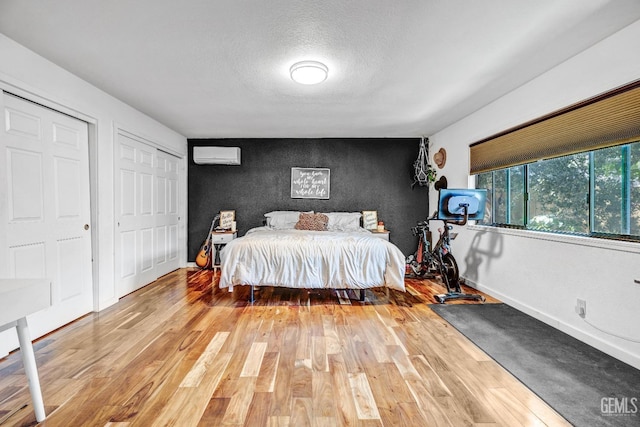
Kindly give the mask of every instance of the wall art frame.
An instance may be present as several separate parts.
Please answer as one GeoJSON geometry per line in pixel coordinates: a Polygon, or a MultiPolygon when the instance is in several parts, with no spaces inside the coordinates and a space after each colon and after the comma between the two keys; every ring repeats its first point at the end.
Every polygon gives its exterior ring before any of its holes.
{"type": "Polygon", "coordinates": [[[291,167],[291,198],[316,199],[330,199],[330,168],[313,168],[291,167]]]}

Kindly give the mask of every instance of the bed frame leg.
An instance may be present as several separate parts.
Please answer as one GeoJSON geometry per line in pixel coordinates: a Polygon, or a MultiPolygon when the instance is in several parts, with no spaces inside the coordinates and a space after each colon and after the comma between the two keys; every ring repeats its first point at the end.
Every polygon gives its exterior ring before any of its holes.
{"type": "Polygon", "coordinates": [[[360,292],[360,297],[359,301],[362,302],[366,301],[365,300],[365,289],[361,289],[360,292]]]}
{"type": "Polygon", "coordinates": [[[254,287],[255,286],[251,285],[250,296],[250,302],[253,303],[254,303],[254,287]]]}

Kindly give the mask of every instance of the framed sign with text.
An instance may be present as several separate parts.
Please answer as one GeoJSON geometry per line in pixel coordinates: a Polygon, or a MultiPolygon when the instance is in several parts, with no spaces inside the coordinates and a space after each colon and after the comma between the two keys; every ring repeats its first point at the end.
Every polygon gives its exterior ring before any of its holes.
{"type": "Polygon", "coordinates": [[[362,211],[362,218],[363,228],[367,229],[368,230],[373,230],[377,229],[378,221],[377,215],[377,211],[362,211]]]}
{"type": "Polygon", "coordinates": [[[291,170],[291,198],[327,199],[329,199],[330,191],[330,169],[326,168],[307,168],[293,167],[291,170]]]}
{"type": "Polygon", "coordinates": [[[227,229],[232,229],[233,221],[235,221],[235,210],[223,210],[225,211],[220,211],[220,217],[219,228],[229,230],[227,229]]]}

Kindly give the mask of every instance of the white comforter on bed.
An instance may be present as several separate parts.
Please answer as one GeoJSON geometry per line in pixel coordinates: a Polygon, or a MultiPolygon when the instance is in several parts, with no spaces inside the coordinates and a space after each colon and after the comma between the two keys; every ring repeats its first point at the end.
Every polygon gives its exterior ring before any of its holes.
{"type": "Polygon", "coordinates": [[[389,242],[373,235],[366,230],[350,232],[288,230],[274,230],[268,227],[260,227],[249,230],[246,235],[230,242],[221,250],[221,276],[218,286],[232,290],[234,285],[275,286],[297,288],[309,288],[362,289],[383,286],[398,290],[404,291],[405,257],[397,247],[389,242]]]}

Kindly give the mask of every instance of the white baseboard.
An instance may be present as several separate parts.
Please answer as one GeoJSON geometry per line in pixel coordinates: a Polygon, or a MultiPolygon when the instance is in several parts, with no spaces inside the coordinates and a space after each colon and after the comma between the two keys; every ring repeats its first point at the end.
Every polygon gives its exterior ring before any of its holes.
{"type": "Polygon", "coordinates": [[[119,301],[119,298],[111,298],[111,299],[104,301],[99,302],[97,309],[98,310],[94,310],[94,312],[99,312],[115,304],[119,301]]]}
{"type": "Polygon", "coordinates": [[[613,357],[640,370],[640,356],[631,353],[597,337],[587,333],[554,317],[540,311],[520,301],[513,299],[506,295],[487,286],[482,285],[466,278],[465,277],[464,283],[469,286],[488,294],[498,299],[508,305],[569,335],[613,357]]]}

